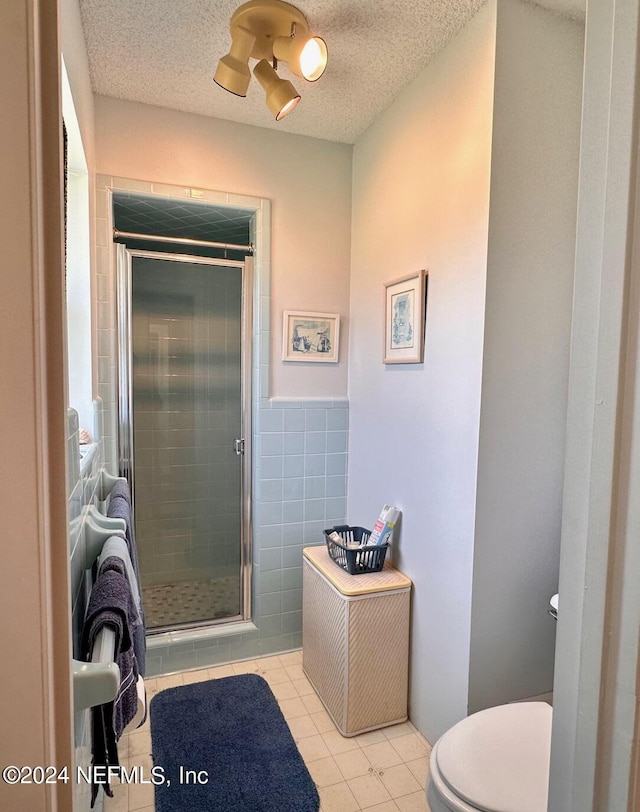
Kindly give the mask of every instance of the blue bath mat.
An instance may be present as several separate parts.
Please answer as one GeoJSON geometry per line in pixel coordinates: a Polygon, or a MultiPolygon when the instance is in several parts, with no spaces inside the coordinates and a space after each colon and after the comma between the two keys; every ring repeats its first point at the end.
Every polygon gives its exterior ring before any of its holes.
{"type": "Polygon", "coordinates": [[[155,786],[156,812],[299,812],[318,812],[319,796],[274,696],[265,680],[256,674],[246,674],[167,689],[154,697],[150,704],[150,717],[154,768],[162,768],[164,782],[155,786]]]}

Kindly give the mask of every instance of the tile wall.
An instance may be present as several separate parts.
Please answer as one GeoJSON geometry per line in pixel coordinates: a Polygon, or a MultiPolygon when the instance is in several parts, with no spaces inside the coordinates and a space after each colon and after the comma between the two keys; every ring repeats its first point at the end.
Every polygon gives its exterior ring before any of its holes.
{"type": "Polygon", "coordinates": [[[307,545],[324,543],[323,528],[345,522],[348,427],[348,403],[346,399],[261,399],[255,410],[254,433],[254,504],[253,521],[254,543],[253,587],[254,593],[253,630],[239,634],[177,640],[162,646],[154,646],[152,637],[147,656],[147,671],[149,676],[240,660],[300,648],[302,641],[302,548],[307,545]]]}

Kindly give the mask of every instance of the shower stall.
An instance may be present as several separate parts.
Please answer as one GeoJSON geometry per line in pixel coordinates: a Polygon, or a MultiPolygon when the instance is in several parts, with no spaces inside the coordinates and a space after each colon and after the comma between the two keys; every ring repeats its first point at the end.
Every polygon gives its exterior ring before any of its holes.
{"type": "Polygon", "coordinates": [[[119,468],[131,484],[144,606],[149,633],[249,619],[251,615],[251,447],[251,388],[252,259],[232,260],[144,249],[118,244],[119,468]]]}

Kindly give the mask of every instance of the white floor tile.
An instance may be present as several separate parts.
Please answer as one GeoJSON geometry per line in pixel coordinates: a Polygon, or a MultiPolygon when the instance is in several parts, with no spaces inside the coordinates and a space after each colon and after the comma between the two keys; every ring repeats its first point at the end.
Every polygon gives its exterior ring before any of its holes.
{"type": "Polygon", "coordinates": [[[302,679],[293,680],[293,684],[297,691],[300,696],[310,695],[315,693],[313,687],[307,678],[303,677],[302,679]]]}
{"type": "Polygon", "coordinates": [[[387,740],[382,730],[375,730],[360,734],[352,738],[362,747],[365,747],[369,745],[387,741],[387,740]]]}
{"type": "Polygon", "coordinates": [[[302,664],[302,650],[300,649],[298,650],[279,655],[280,660],[284,666],[297,665],[302,664]]]}
{"type": "Polygon", "coordinates": [[[313,694],[302,696],[301,699],[304,704],[308,710],[309,713],[315,713],[324,710],[324,706],[318,697],[314,692],[313,694]]]}
{"type": "Polygon", "coordinates": [[[236,673],[231,665],[224,665],[222,666],[212,667],[208,669],[208,674],[211,679],[216,679],[235,675],[236,673]]]}
{"type": "Polygon", "coordinates": [[[373,767],[360,748],[336,757],[336,762],[344,779],[348,781],[351,779],[365,775],[373,771],[373,767]]]}
{"type": "Polygon", "coordinates": [[[314,761],[308,762],[307,767],[312,778],[316,785],[320,788],[344,782],[344,778],[335,760],[331,756],[326,758],[314,761]]]}
{"type": "Polygon", "coordinates": [[[210,680],[210,677],[208,669],[201,669],[193,671],[184,672],[184,683],[185,685],[198,683],[210,680]]]}
{"type": "Polygon", "coordinates": [[[321,812],[357,812],[359,805],[346,783],[340,783],[319,789],[321,805],[321,812]]]}
{"type": "Polygon", "coordinates": [[[236,675],[240,675],[250,673],[257,673],[258,667],[256,661],[252,660],[247,660],[232,664],[233,673],[236,675]]]}
{"type": "Polygon", "coordinates": [[[289,675],[290,679],[295,680],[301,679],[305,676],[302,667],[301,663],[293,663],[295,664],[285,666],[286,670],[289,675]]]}
{"type": "Polygon", "coordinates": [[[299,695],[293,683],[288,680],[288,681],[276,684],[270,684],[270,688],[278,701],[287,699],[298,698],[299,695]]]}
{"type": "Polygon", "coordinates": [[[154,805],[154,788],[152,784],[147,784],[138,783],[129,785],[129,812],[136,812],[146,807],[154,805]]]}
{"type": "Polygon", "coordinates": [[[336,730],[336,728],[329,714],[323,708],[323,710],[310,714],[320,733],[325,733],[329,731],[336,730]]]}
{"type": "Polygon", "coordinates": [[[348,785],[362,810],[380,803],[392,800],[391,796],[376,773],[370,773],[366,775],[349,780],[348,785]]]}
{"type": "MultiPolygon", "coordinates": [[[[267,680],[279,704],[300,752],[319,791],[322,812],[429,812],[425,794],[430,746],[409,721],[352,737],[342,737],[302,670],[302,651],[293,652],[157,678],[146,681],[148,698],[167,688],[190,683],[248,673],[259,673],[267,680]]],[[[113,799],[105,799],[104,812],[154,812],[153,787],[148,785],[115,786],[113,799]]],[[[120,744],[121,759],[129,766],[138,765],[151,768],[151,739],[148,719],[144,727],[123,738],[120,744]]]]}
{"type": "Polygon", "coordinates": [[[424,791],[419,792],[396,799],[396,803],[400,811],[401,812],[430,812],[424,791]]]}
{"type": "Polygon", "coordinates": [[[344,737],[336,730],[322,733],[322,737],[332,755],[344,753],[353,750],[360,750],[359,745],[351,738],[344,737]]]}
{"type": "Polygon", "coordinates": [[[278,667],[265,672],[262,674],[265,680],[272,686],[283,683],[290,683],[291,681],[286,669],[282,667],[278,667]]]}
{"type": "Polygon", "coordinates": [[[296,717],[288,720],[288,725],[292,735],[296,741],[299,739],[314,735],[318,735],[319,731],[310,715],[296,717]]]}
{"type": "Polygon", "coordinates": [[[387,739],[397,738],[398,736],[402,736],[414,732],[413,727],[407,722],[385,727],[382,731],[387,739]]]}
{"type": "Polygon", "coordinates": [[[377,770],[381,770],[401,764],[403,760],[396,750],[392,747],[390,741],[385,741],[367,746],[362,748],[365,755],[377,770]]]}
{"type": "Polygon", "coordinates": [[[275,670],[283,669],[283,664],[279,656],[275,655],[263,657],[256,660],[256,664],[259,671],[262,673],[275,670]]]}
{"type": "Polygon", "coordinates": [[[329,757],[331,754],[320,734],[300,739],[297,743],[298,748],[305,762],[310,762],[329,757]]]}
{"type": "Polygon", "coordinates": [[[423,789],[427,786],[428,766],[428,758],[424,757],[416,760],[405,762],[407,766],[423,789]]]}
{"type": "Polygon", "coordinates": [[[419,738],[414,732],[390,740],[390,744],[398,753],[403,761],[411,761],[420,758],[426,757],[428,753],[427,749],[419,738]]]}
{"type": "Polygon", "coordinates": [[[151,735],[149,730],[144,730],[146,731],[133,733],[129,735],[129,746],[128,757],[130,761],[141,755],[150,754],[152,751],[151,735]]]}
{"type": "Polygon", "coordinates": [[[173,687],[177,687],[184,684],[184,673],[178,673],[156,678],[156,686],[158,692],[173,687]]]}
{"type": "Polygon", "coordinates": [[[380,779],[392,798],[396,799],[402,796],[408,795],[421,790],[421,786],[405,764],[401,764],[393,767],[387,768],[379,774],[380,779]]]}
{"type": "Polygon", "coordinates": [[[301,698],[298,697],[284,700],[279,702],[280,708],[286,720],[301,716],[309,715],[309,711],[303,703],[301,698]]]}

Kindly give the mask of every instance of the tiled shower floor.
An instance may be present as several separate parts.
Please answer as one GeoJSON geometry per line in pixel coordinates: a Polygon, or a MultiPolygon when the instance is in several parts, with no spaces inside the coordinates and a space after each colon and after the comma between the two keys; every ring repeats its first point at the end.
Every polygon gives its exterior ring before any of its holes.
{"type": "Polygon", "coordinates": [[[142,598],[147,628],[154,628],[186,624],[193,622],[219,619],[236,616],[240,613],[238,576],[218,577],[220,578],[187,581],[143,587],[142,598]]]}

